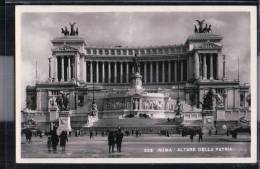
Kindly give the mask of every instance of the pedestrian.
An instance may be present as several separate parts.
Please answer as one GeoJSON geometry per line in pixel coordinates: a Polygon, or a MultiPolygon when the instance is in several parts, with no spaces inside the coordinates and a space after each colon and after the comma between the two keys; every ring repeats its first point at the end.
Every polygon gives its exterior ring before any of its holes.
{"type": "Polygon", "coordinates": [[[68,140],[67,133],[64,131],[63,130],[60,136],[60,146],[64,152],[66,146],[66,142],[68,142],[68,140]]]}
{"type": "Polygon", "coordinates": [[[32,132],[33,131],[27,130],[26,134],[25,132],[26,140],[29,144],[30,142],[31,144],[32,132]]]}
{"type": "Polygon", "coordinates": [[[117,152],[121,152],[121,148],[123,137],[123,132],[122,134],[121,129],[118,129],[118,131],[116,135],[116,140],[117,148],[117,152]]]}
{"type": "Polygon", "coordinates": [[[192,143],[193,141],[193,136],[194,136],[192,132],[190,135],[190,139],[192,143]]]}
{"type": "Polygon", "coordinates": [[[97,130],[95,133],[95,136],[99,135],[98,134],[97,130]]]}
{"type": "Polygon", "coordinates": [[[202,134],[203,136],[202,130],[199,130],[199,142],[202,142],[203,141],[202,134]]]}
{"type": "Polygon", "coordinates": [[[48,150],[50,153],[51,150],[52,141],[51,143],[51,137],[49,135],[47,143],[48,150]]]}
{"type": "Polygon", "coordinates": [[[114,147],[115,143],[114,132],[113,131],[109,131],[108,134],[108,139],[109,153],[112,151],[113,153],[114,151],[114,147]]]}
{"type": "Polygon", "coordinates": [[[135,132],[137,138],[139,133],[138,130],[135,131],[135,132]]]}
{"type": "Polygon", "coordinates": [[[52,133],[51,140],[53,150],[56,151],[57,150],[57,146],[59,142],[59,138],[56,132],[56,131],[55,129],[52,133]]]}
{"type": "Polygon", "coordinates": [[[93,136],[93,132],[91,131],[90,131],[90,138],[91,140],[93,136]]]}

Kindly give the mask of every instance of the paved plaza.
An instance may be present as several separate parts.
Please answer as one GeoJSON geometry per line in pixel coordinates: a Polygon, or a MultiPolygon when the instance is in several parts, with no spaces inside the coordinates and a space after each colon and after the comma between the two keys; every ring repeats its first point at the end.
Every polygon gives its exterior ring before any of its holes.
{"type": "Polygon", "coordinates": [[[249,157],[250,153],[250,135],[239,135],[237,139],[234,139],[229,136],[222,136],[216,135],[208,136],[204,136],[203,142],[198,142],[198,136],[195,136],[192,143],[189,137],[182,137],[178,135],[168,137],[155,135],[143,135],[139,137],[132,136],[124,137],[122,147],[122,153],[115,152],[110,154],[108,151],[107,137],[98,136],[91,139],[86,135],[78,137],[70,137],[65,150],[63,152],[59,146],[56,152],[47,149],[47,137],[45,136],[41,138],[37,137],[33,137],[31,143],[26,143],[25,139],[23,136],[21,145],[22,155],[23,158],[127,158],[131,157],[138,158],[166,158],[189,157],[249,157]]]}

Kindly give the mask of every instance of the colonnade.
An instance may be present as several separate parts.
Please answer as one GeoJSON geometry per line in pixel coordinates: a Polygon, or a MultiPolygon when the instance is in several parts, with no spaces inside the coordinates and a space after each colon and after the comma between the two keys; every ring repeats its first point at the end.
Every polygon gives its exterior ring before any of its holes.
{"type": "MultiPolygon", "coordinates": [[[[129,83],[132,73],[134,73],[134,70],[132,66],[132,61],[90,61],[85,61],[86,67],[86,77],[83,79],[88,83],[125,83],[129,83]]],[[[167,61],[141,61],[140,64],[141,66],[140,71],[144,83],[169,83],[183,81],[187,80],[187,60],[169,60],[167,61]]]]}
{"type": "Polygon", "coordinates": [[[194,65],[195,79],[208,80],[218,79],[219,78],[218,67],[218,59],[217,54],[213,53],[199,53],[201,54],[195,53],[195,61],[194,65]]]}
{"type": "MultiPolygon", "coordinates": [[[[55,71],[54,76],[57,82],[58,81],[70,81],[70,80],[75,78],[75,61],[73,57],[69,56],[59,56],[55,58],[54,59],[54,69],[55,71]]],[[[50,62],[49,60],[49,64],[51,64],[50,62]]]]}

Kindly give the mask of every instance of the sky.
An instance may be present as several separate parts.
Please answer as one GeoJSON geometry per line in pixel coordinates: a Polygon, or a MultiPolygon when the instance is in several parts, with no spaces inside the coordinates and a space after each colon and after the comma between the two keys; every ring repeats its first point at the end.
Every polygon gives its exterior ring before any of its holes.
{"type": "Polygon", "coordinates": [[[26,85],[31,85],[35,84],[36,73],[36,59],[38,70],[38,80],[45,81],[48,77],[48,59],[51,55],[52,46],[51,41],[53,38],[63,36],[61,33],[61,28],[67,26],[69,29],[69,23],[76,22],[79,29],[79,36],[83,37],[86,41],[88,46],[143,46],[147,46],[183,44],[189,35],[193,33],[194,26],[196,19],[205,19],[207,24],[211,24],[213,33],[223,36],[222,45],[223,43],[223,52],[226,56],[226,73],[229,80],[237,79],[238,69],[238,56],[240,65],[240,77],[241,83],[250,83],[249,75],[250,73],[250,15],[246,12],[159,12],[155,13],[151,12],[104,13],[100,12],[92,13],[44,13],[23,13],[21,25],[21,53],[23,69],[22,74],[23,77],[21,86],[23,91],[22,98],[25,106],[25,89],[26,85]]]}

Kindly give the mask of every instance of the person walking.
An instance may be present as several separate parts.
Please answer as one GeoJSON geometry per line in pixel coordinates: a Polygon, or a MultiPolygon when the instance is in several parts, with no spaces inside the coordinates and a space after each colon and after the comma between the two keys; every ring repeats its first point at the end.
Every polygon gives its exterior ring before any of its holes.
{"type": "Polygon", "coordinates": [[[117,148],[117,152],[121,152],[121,148],[123,137],[123,132],[122,134],[121,129],[118,129],[118,131],[116,135],[116,140],[117,148]]]}
{"type": "Polygon", "coordinates": [[[114,132],[113,131],[109,131],[108,135],[108,139],[109,153],[112,151],[113,153],[114,151],[114,147],[115,143],[114,132]]]}
{"type": "Polygon", "coordinates": [[[31,143],[32,133],[33,132],[29,130],[25,133],[26,139],[26,141],[29,143],[31,143]]]}
{"type": "Polygon", "coordinates": [[[56,151],[57,150],[57,146],[59,142],[59,138],[56,132],[56,131],[55,129],[52,133],[51,140],[53,150],[56,151]]]}
{"type": "Polygon", "coordinates": [[[91,140],[93,136],[93,132],[91,131],[90,131],[90,138],[91,140]]]}
{"type": "Polygon", "coordinates": [[[202,138],[203,135],[202,130],[199,130],[199,142],[202,142],[203,140],[203,136],[202,138]]]}
{"type": "Polygon", "coordinates": [[[52,141],[51,143],[51,137],[48,137],[47,145],[49,153],[51,150],[52,141]]]}
{"type": "Polygon", "coordinates": [[[190,137],[191,142],[193,142],[193,140],[194,134],[192,133],[191,132],[190,137]]]}
{"type": "Polygon", "coordinates": [[[67,133],[64,131],[63,130],[60,136],[60,146],[64,152],[66,146],[66,142],[68,142],[68,140],[67,133]]]}

